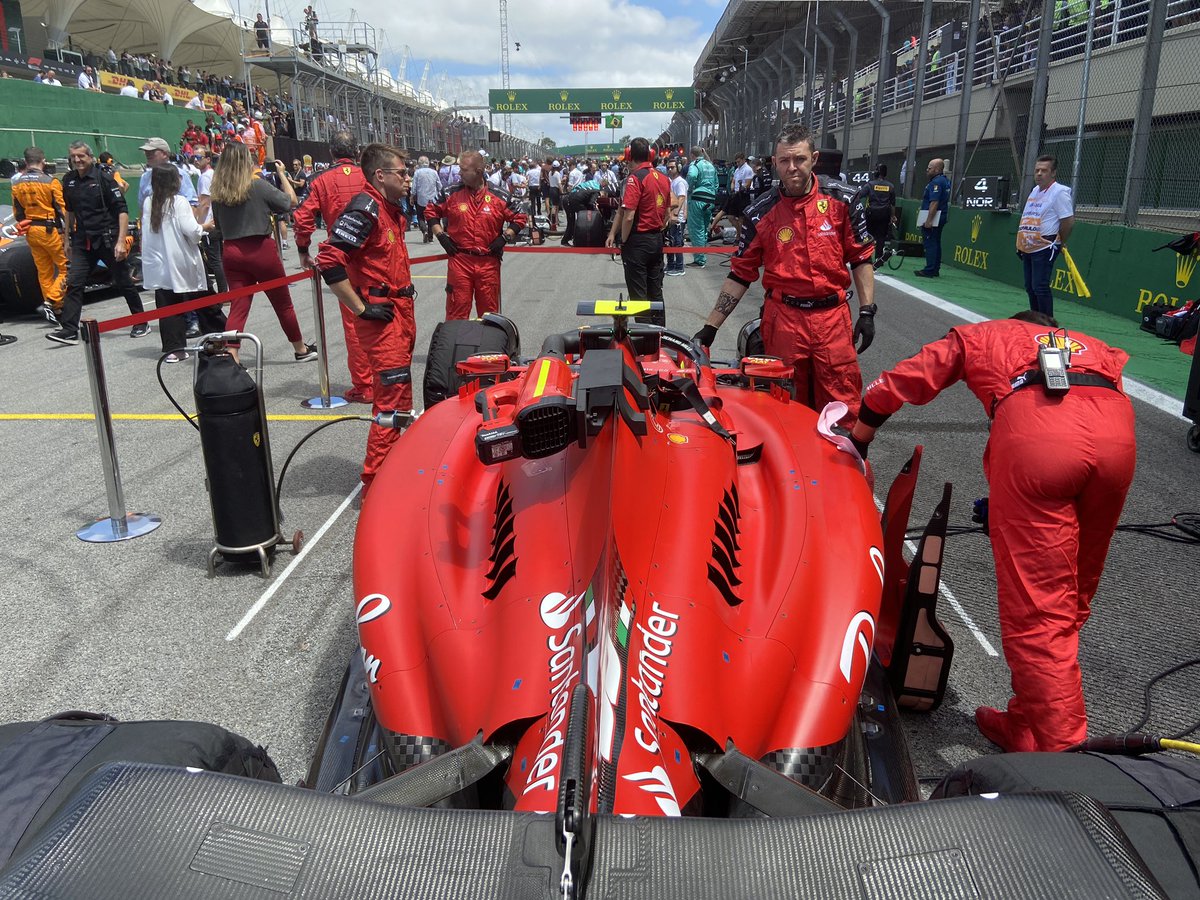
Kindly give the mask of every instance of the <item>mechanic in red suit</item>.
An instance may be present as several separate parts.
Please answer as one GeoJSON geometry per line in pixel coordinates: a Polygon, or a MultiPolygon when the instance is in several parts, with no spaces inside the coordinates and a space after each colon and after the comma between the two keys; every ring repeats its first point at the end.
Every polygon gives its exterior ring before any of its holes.
{"type": "Polygon", "coordinates": [[[819,155],[807,127],[788,124],[777,139],[775,158],[780,184],[754,200],[746,210],[742,237],[713,310],[694,339],[709,348],[721,324],[733,311],[762,269],[765,293],[761,329],[766,352],[793,366],[798,399],[820,411],[831,399],[845,402],[849,410],[841,425],[850,429],[856,419],[863,385],[854,345],[861,338],[858,353],[867,349],[874,339],[874,271],[871,265],[873,247],[861,201],[854,200],[856,190],[838,180],[818,180],[812,172],[819,155]],[[857,322],[852,327],[846,292],[853,277],[858,303],[857,322]]]}
{"type": "Polygon", "coordinates": [[[905,403],[923,405],[960,379],[980,399],[992,422],[983,466],[990,485],[988,518],[996,571],[1001,632],[1013,693],[1005,712],[983,706],[976,710],[976,721],[983,735],[1007,751],[1059,751],[1087,738],[1087,722],[1078,657],[1079,632],[1086,621],[1133,474],[1136,458],[1133,408],[1119,386],[1127,354],[1084,334],[1056,332],[1057,322],[1043,313],[1026,310],[1009,319],[959,326],[880,376],[867,389],[852,437],[863,453],[878,427],[905,403]],[[1071,347],[1068,393],[1053,396],[1042,385],[1037,352],[1052,343],[1071,347]]]}
{"type": "MultiPolygon", "coordinates": [[[[350,199],[320,248],[316,266],[341,303],[355,315],[358,339],[373,372],[373,413],[413,409],[410,367],[416,331],[413,306],[415,296],[404,238],[407,224],[398,205],[408,192],[411,181],[402,150],[374,142],[362,150],[361,165],[366,184],[363,191],[350,199]]],[[[361,481],[366,490],[400,432],[395,429],[371,425],[361,481]]]]}
{"type": "Polygon", "coordinates": [[[501,286],[500,267],[506,235],[512,240],[526,223],[527,216],[516,209],[507,193],[487,185],[484,176],[484,159],[480,151],[465,151],[459,158],[461,184],[453,185],[441,200],[426,205],[425,216],[431,224],[431,231],[449,255],[446,294],[446,320],[470,318],[473,298],[478,315],[499,311],[501,286]],[[443,218],[448,223],[444,230],[441,224],[443,218]]]}
{"type": "MultiPolygon", "coordinates": [[[[334,161],[329,168],[312,179],[305,200],[294,212],[295,239],[301,265],[308,270],[315,265],[309,253],[318,214],[327,229],[336,221],[349,201],[364,189],[366,181],[357,162],[357,142],[348,132],[336,132],[330,142],[330,152],[334,161]]],[[[347,351],[347,361],[353,387],[343,395],[351,402],[373,403],[372,372],[370,363],[358,340],[356,318],[353,310],[344,305],[340,306],[347,351]]]]}

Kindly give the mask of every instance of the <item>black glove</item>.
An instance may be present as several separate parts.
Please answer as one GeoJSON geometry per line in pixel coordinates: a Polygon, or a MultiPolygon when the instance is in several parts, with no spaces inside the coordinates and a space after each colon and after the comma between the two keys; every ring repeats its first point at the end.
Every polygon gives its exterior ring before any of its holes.
{"type": "Polygon", "coordinates": [[[707,349],[710,348],[717,334],[718,328],[707,323],[693,336],[693,340],[697,342],[707,349]]]}
{"type": "Polygon", "coordinates": [[[857,353],[861,354],[872,344],[875,336],[875,328],[874,319],[877,309],[875,303],[861,307],[853,332],[852,343],[857,345],[861,337],[862,343],[857,348],[857,353]]]}
{"type": "Polygon", "coordinates": [[[453,239],[444,231],[436,235],[438,241],[447,253],[452,256],[456,254],[459,249],[453,239]]]}
{"type": "Polygon", "coordinates": [[[489,243],[488,248],[489,253],[499,258],[503,256],[506,241],[503,232],[489,243]]]}
{"type": "Polygon", "coordinates": [[[363,311],[358,314],[358,317],[365,320],[373,320],[385,322],[392,322],[394,315],[394,306],[390,303],[379,303],[365,302],[363,311]]]}
{"type": "Polygon", "coordinates": [[[855,439],[852,434],[849,439],[863,460],[868,458],[869,442],[865,442],[855,439]]]}

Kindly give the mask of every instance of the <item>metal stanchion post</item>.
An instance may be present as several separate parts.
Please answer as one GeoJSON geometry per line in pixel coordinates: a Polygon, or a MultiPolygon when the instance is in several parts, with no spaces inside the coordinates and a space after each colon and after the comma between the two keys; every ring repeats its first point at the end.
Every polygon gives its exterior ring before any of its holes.
{"type": "Polygon", "coordinates": [[[312,274],[313,302],[318,348],[318,364],[320,396],[302,401],[302,407],[310,409],[326,409],[339,408],[348,405],[348,401],[342,397],[330,395],[328,364],[327,342],[323,304],[323,296],[320,273],[314,268],[312,274]]]}
{"type": "Polygon", "coordinates": [[[122,541],[146,534],[156,529],[163,522],[158,515],[127,512],[119,472],[106,380],[103,365],[98,324],[95,319],[84,319],[81,323],[82,336],[86,347],[87,366],[108,500],[109,517],[97,520],[76,532],[78,538],[87,542],[102,543],[122,541]]]}

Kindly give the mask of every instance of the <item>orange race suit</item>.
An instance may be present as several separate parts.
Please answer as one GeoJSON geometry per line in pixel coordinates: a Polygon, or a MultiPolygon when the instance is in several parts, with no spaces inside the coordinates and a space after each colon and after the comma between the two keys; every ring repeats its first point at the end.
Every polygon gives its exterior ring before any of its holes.
{"type": "Polygon", "coordinates": [[[67,262],[62,233],[64,202],[61,182],[39,169],[31,167],[11,179],[14,215],[18,223],[28,221],[29,225],[25,235],[35,264],[44,303],[56,313],[61,310],[65,293],[67,262]]]}
{"type": "Polygon", "coordinates": [[[742,238],[731,262],[729,278],[748,287],[762,274],[765,294],[761,329],[766,352],[793,366],[798,399],[820,411],[831,399],[844,402],[850,411],[840,424],[850,429],[856,420],[862,387],[846,293],[852,279],[848,267],[871,264],[874,243],[867,229],[865,210],[854,189],[839,182],[820,182],[816,176],[808,193],[800,197],[785,196],[776,186],[755,200],[745,209],[742,238]]]}
{"type": "Polygon", "coordinates": [[[860,413],[863,424],[876,428],[905,403],[924,405],[950,385],[963,380],[993,420],[983,463],[990,487],[988,519],[996,572],[1001,636],[1013,688],[1005,726],[1014,749],[1059,751],[1087,738],[1087,722],[1078,657],[1079,633],[1087,618],[1134,471],[1136,452],[1133,406],[1119,386],[1127,353],[1081,333],[1051,338],[1047,327],[1009,319],[959,326],[882,375],[867,387],[860,413]],[[1069,375],[1073,383],[1066,395],[1050,395],[1041,387],[1037,350],[1053,341],[1071,347],[1069,375]]]}

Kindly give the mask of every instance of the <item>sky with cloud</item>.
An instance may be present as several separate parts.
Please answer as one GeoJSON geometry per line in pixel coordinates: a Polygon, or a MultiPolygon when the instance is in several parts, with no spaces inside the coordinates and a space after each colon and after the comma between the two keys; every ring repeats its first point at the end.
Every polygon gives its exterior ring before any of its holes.
{"type": "MultiPolygon", "coordinates": [[[[726,6],[724,0],[508,0],[510,81],[512,88],[564,88],[690,85],[692,68],[726,6]]],[[[488,89],[501,88],[499,0],[441,0],[427,4],[399,4],[391,0],[356,0],[352,14],[382,31],[382,66],[396,75],[406,44],[411,50],[406,70],[408,81],[418,83],[427,60],[432,62],[427,88],[433,90],[443,72],[442,94],[448,102],[464,105],[485,105],[488,89]]],[[[582,143],[582,135],[572,132],[567,120],[553,115],[513,116],[514,132],[535,140],[544,134],[560,144],[582,143]]],[[[663,113],[626,114],[623,132],[656,136],[670,119],[663,113]]],[[[352,10],[325,0],[317,0],[315,8],[323,23],[348,20],[352,10]]],[[[303,1],[291,0],[294,9],[272,7],[272,13],[302,19],[303,1]]]]}

